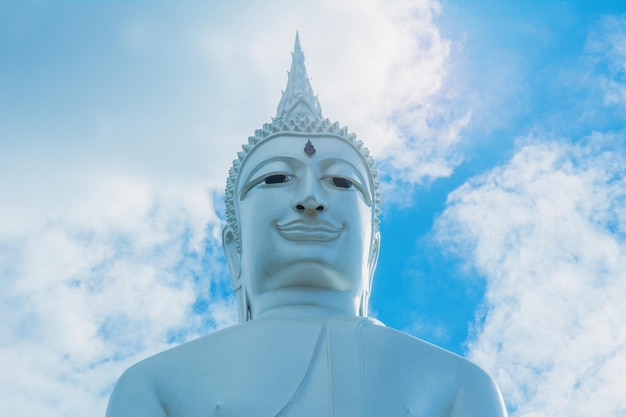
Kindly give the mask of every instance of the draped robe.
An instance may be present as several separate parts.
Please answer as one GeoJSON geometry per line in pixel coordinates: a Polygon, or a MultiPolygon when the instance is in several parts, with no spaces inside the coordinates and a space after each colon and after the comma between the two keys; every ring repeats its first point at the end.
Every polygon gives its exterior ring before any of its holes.
{"type": "Polygon", "coordinates": [[[496,390],[485,398],[494,404],[479,405],[485,409],[502,407],[497,390],[488,376],[476,366],[456,355],[406,334],[386,327],[372,319],[353,317],[340,317],[329,319],[259,319],[216,332],[156,355],[130,368],[121,378],[118,384],[127,398],[116,398],[113,392],[111,404],[126,408],[126,415],[158,415],[172,417],[207,417],[211,416],[272,417],[368,416],[389,417],[413,415],[435,417],[465,414],[454,414],[457,402],[472,402],[471,388],[478,383],[496,390]],[[132,407],[161,414],[132,414],[132,407]]]}

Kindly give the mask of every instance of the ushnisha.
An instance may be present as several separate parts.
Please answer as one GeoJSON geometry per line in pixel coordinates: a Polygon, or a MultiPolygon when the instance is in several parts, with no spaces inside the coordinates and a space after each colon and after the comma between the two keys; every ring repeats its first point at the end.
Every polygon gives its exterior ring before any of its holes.
{"type": "Polygon", "coordinates": [[[223,243],[233,288],[237,295],[240,324],[212,333],[149,358],[128,369],[120,378],[112,394],[107,412],[108,417],[164,416],[173,417],[224,416],[433,416],[464,416],[501,417],[507,415],[497,386],[484,371],[461,357],[367,318],[369,296],[380,245],[379,222],[380,195],[378,173],[368,150],[345,128],[322,117],[321,108],[308,80],[299,39],[296,35],[292,64],[276,117],[253,135],[233,163],[227,182],[226,193],[227,222],[223,231],[223,243]]]}

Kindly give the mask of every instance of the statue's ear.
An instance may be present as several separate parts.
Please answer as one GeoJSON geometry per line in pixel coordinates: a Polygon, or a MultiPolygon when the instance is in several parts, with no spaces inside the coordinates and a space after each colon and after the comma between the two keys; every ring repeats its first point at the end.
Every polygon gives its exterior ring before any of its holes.
{"type": "Polygon", "coordinates": [[[234,231],[231,226],[228,225],[224,227],[222,234],[222,239],[223,247],[231,279],[231,285],[233,290],[236,291],[242,286],[241,277],[241,256],[237,248],[237,240],[234,231]]]}
{"type": "Polygon", "coordinates": [[[370,297],[373,280],[373,276],[376,268],[379,255],[380,247],[380,233],[376,231],[372,239],[370,250],[368,263],[369,281],[367,282],[362,294],[359,308],[358,315],[362,317],[368,317],[368,313],[369,297],[370,297]]]}
{"type": "Polygon", "coordinates": [[[380,247],[380,234],[377,230],[374,235],[372,240],[372,244],[370,249],[369,262],[369,273],[370,277],[369,288],[368,290],[371,290],[372,280],[373,282],[373,277],[377,264],[379,255],[380,247]]]}

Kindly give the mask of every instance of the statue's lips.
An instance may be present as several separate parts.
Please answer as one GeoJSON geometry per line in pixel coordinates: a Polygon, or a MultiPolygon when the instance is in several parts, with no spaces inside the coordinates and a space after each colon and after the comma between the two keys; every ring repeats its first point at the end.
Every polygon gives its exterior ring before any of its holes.
{"type": "Polygon", "coordinates": [[[318,222],[311,224],[307,224],[300,220],[296,220],[281,224],[277,224],[277,228],[280,235],[287,240],[298,241],[310,241],[327,242],[335,240],[340,236],[342,229],[326,222],[318,222]]]}

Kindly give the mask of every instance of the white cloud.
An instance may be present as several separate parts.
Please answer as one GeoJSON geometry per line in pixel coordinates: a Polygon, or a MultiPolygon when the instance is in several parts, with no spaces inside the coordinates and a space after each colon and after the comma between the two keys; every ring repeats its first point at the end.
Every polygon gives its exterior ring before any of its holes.
{"type": "MultiPolygon", "coordinates": [[[[456,147],[460,133],[469,123],[470,111],[456,108],[449,95],[455,86],[446,85],[450,52],[450,41],[443,38],[433,19],[441,12],[439,2],[424,1],[412,2],[408,1],[384,2],[370,2],[333,3],[332,10],[328,5],[326,13],[344,13],[342,23],[347,29],[338,37],[334,34],[311,39],[308,58],[309,73],[313,78],[313,87],[319,94],[326,115],[349,125],[381,161],[384,169],[392,171],[395,180],[417,183],[448,175],[459,161],[455,156],[456,147]],[[335,48],[320,47],[333,43],[335,48]]],[[[305,48],[309,41],[305,36],[305,48]]]]}
{"type": "Polygon", "coordinates": [[[623,112],[626,108],[626,17],[604,16],[590,31],[585,47],[585,51],[593,69],[602,73],[597,79],[599,89],[602,93],[605,107],[616,107],[623,112]]]}
{"type": "Polygon", "coordinates": [[[215,249],[221,222],[215,216],[207,186],[181,186],[176,189],[155,189],[153,184],[138,182],[128,178],[109,178],[92,184],[93,189],[68,204],[63,213],[38,224],[32,224],[21,234],[13,233],[0,239],[3,290],[0,294],[0,314],[3,318],[0,328],[0,364],[3,370],[0,377],[0,391],[4,393],[0,413],[4,415],[102,415],[109,390],[121,371],[139,359],[234,320],[236,311],[231,300],[219,296],[216,305],[205,311],[194,311],[191,306],[197,300],[213,301],[209,288],[225,280],[225,273],[215,249]]]}
{"type": "Polygon", "coordinates": [[[626,175],[625,135],[595,134],[577,144],[534,138],[524,141],[508,163],[470,181],[449,196],[448,206],[437,222],[436,230],[439,238],[461,256],[488,281],[484,310],[470,346],[470,357],[485,367],[499,382],[506,400],[512,407],[515,416],[619,416],[625,414],[626,404],[623,395],[623,376],[626,369],[626,307],[623,302],[626,292],[626,175]]]}

